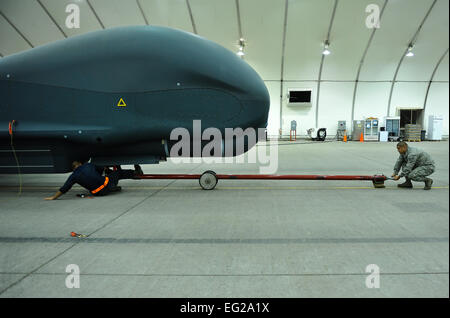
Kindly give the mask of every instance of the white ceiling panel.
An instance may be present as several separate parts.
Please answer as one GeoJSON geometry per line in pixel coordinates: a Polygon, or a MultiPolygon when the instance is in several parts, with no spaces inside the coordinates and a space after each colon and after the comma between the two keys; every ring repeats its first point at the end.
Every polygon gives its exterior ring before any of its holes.
{"type": "Polygon", "coordinates": [[[158,25],[170,27],[179,29],[190,32],[193,32],[193,29],[187,5],[186,0],[139,0],[150,25],[158,25]]]}
{"type": "Polygon", "coordinates": [[[449,81],[449,54],[448,51],[446,55],[440,64],[437,70],[433,79],[435,81],[449,81]]]}
{"type": "MultiPolygon", "coordinates": [[[[323,43],[326,37],[335,0],[288,0],[288,9],[284,60],[282,54],[285,0],[89,0],[105,27],[128,25],[145,25],[145,20],[139,7],[139,3],[149,24],[166,26],[194,32],[188,6],[189,2],[197,33],[236,52],[239,33],[236,2],[239,4],[243,37],[247,40],[245,60],[255,68],[265,80],[281,80],[281,63],[284,61],[283,79],[291,81],[309,81],[318,79],[323,43]]],[[[36,0],[0,0],[0,9],[6,20],[0,15],[0,53],[5,56],[28,49],[27,39],[34,47],[65,38],[58,25],[68,37],[100,29],[101,25],[86,0],[40,0],[57,25],[52,20],[36,0]],[[64,11],[70,2],[80,6],[81,29],[69,29],[64,25],[68,14],[64,11]],[[8,19],[17,28],[19,33],[9,24],[8,19]],[[27,40],[22,39],[21,32],[27,40]]],[[[403,53],[434,0],[388,0],[381,22],[381,28],[376,31],[361,70],[360,81],[391,81],[403,53]]],[[[330,36],[332,54],[324,59],[322,80],[355,80],[357,70],[372,31],[366,28],[365,21],[368,14],[364,11],[368,4],[377,4],[381,10],[384,0],[339,0],[330,36]]],[[[428,81],[439,59],[449,46],[448,0],[438,0],[419,34],[414,50],[415,56],[410,59],[405,58],[399,70],[398,81],[428,81]]],[[[448,55],[437,70],[434,81],[448,81],[448,55]]]]}
{"type": "Polygon", "coordinates": [[[330,35],[330,48],[331,54],[325,57],[323,66],[322,77],[323,80],[355,80],[360,62],[370,37],[373,31],[366,26],[366,19],[368,15],[365,10],[369,4],[377,4],[381,11],[384,1],[380,0],[339,0],[334,21],[330,35]]]}
{"type": "Polygon", "coordinates": [[[81,34],[95,30],[101,29],[101,26],[97,20],[94,14],[86,2],[87,1],[81,0],[76,1],[72,0],[41,0],[42,3],[46,8],[58,24],[61,27],[68,37],[75,35],[81,34]],[[80,28],[73,28],[69,29],[66,25],[66,20],[70,13],[66,13],[66,7],[70,4],[76,4],[80,9],[80,28]]]}
{"type": "Polygon", "coordinates": [[[407,82],[400,82],[395,84],[393,93],[392,97],[392,101],[390,111],[390,115],[398,115],[398,108],[419,108],[424,106],[425,96],[428,85],[428,83],[414,82],[413,83],[407,82]]]}
{"type": "Polygon", "coordinates": [[[287,25],[284,67],[284,80],[317,80],[318,77],[323,47],[323,43],[326,37],[334,5],[334,0],[306,0],[302,1],[289,1],[288,21],[287,25]]]}
{"type": "Polygon", "coordinates": [[[28,44],[16,31],[1,15],[0,17],[0,53],[5,56],[25,50],[31,48],[28,44]]]}
{"type": "Polygon", "coordinates": [[[144,25],[146,24],[144,19],[135,0],[90,0],[90,2],[100,19],[106,28],[121,26],[134,25],[144,25]]]}
{"type": "Polygon", "coordinates": [[[36,0],[24,0],[20,1],[14,0],[0,0],[0,9],[8,18],[33,45],[36,46],[55,41],[60,39],[64,39],[64,36],[42,8],[36,0]]]}
{"type": "Polygon", "coordinates": [[[238,29],[237,12],[235,0],[190,0],[191,7],[198,34],[223,46],[234,52],[238,51],[239,30],[238,29]]]}
{"type": "Polygon", "coordinates": [[[433,71],[435,67],[442,55],[449,46],[449,0],[438,0],[427,19],[419,34],[413,50],[415,56],[404,59],[399,71],[397,80],[430,80],[433,71]]]}
{"type": "Polygon", "coordinates": [[[428,10],[434,0],[395,0],[393,1],[388,1],[380,23],[380,27],[377,31],[374,37],[361,70],[360,80],[392,80],[401,57],[408,46],[409,42],[414,35],[428,10]]]}
{"type": "Polygon", "coordinates": [[[239,0],[243,36],[247,43],[245,50],[245,59],[251,66],[255,68],[264,80],[280,79],[281,75],[281,59],[285,1],[283,0],[239,0]]]}

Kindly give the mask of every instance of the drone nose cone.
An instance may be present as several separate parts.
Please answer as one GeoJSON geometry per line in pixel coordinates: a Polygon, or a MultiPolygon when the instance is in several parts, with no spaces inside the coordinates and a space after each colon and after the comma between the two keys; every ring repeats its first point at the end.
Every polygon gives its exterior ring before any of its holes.
{"type": "Polygon", "coordinates": [[[245,84],[241,86],[245,93],[241,95],[241,100],[244,106],[245,110],[244,110],[253,120],[249,123],[251,127],[258,128],[265,128],[267,125],[268,116],[270,104],[270,96],[267,88],[264,82],[256,72],[252,69],[247,69],[246,76],[245,84]]]}
{"type": "Polygon", "coordinates": [[[245,102],[246,106],[250,109],[250,111],[254,113],[254,121],[253,126],[259,128],[265,128],[267,125],[268,116],[270,104],[270,97],[267,88],[262,80],[255,83],[254,87],[249,94],[249,98],[245,102]]]}

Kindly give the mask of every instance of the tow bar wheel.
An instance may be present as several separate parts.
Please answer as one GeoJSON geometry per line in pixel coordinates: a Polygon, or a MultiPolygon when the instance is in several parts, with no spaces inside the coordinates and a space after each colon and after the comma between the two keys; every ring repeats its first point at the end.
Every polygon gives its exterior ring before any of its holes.
{"type": "Polygon", "coordinates": [[[199,179],[199,183],[203,190],[210,190],[214,189],[218,182],[218,179],[214,171],[205,171],[200,177],[199,179]]]}

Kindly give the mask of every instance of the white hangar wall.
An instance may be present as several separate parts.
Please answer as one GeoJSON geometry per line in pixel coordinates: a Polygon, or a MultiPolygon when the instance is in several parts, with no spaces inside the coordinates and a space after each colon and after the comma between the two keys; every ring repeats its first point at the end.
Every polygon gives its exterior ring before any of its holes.
{"type": "MultiPolygon", "coordinates": [[[[444,115],[444,135],[448,135],[448,54],[442,59],[443,54],[448,50],[448,1],[442,0],[379,1],[367,0],[340,0],[335,9],[333,0],[288,1],[284,52],[279,52],[279,38],[264,49],[264,56],[274,53],[271,59],[259,64],[249,51],[245,58],[262,76],[270,91],[272,103],[269,117],[268,134],[277,137],[281,128],[283,135],[289,134],[291,120],[296,120],[298,133],[305,136],[307,129],[318,126],[327,128],[328,136],[336,134],[338,120],[347,120],[347,128],[351,131],[352,121],[372,117],[382,118],[388,115],[398,115],[401,108],[424,109],[423,129],[427,130],[429,115],[444,115]],[[364,26],[366,16],[365,9],[370,3],[385,9],[381,18],[381,27],[375,31],[364,26]],[[311,106],[293,106],[288,104],[288,93],[290,89],[312,89],[311,106]],[[329,33],[331,54],[322,58],[323,43],[329,33]],[[410,40],[414,42],[414,57],[404,57],[410,40]],[[284,69],[280,70],[278,60],[282,60],[284,69]]],[[[280,0],[270,1],[261,0],[266,4],[267,20],[278,26],[283,25],[283,16],[279,9],[285,2],[280,0]],[[277,10],[270,10],[270,5],[277,6],[277,10]]],[[[283,40],[283,30],[278,27],[271,31],[283,40]]]]}
{"type": "MultiPolygon", "coordinates": [[[[429,88],[426,105],[424,104],[429,82],[401,82],[395,83],[392,96],[390,116],[399,115],[399,108],[411,108],[424,109],[423,129],[428,130],[428,115],[442,115],[444,119],[444,127],[443,132],[444,136],[449,136],[449,84],[447,79],[445,82],[432,82],[429,88]]],[[[317,82],[310,82],[292,82],[286,83],[282,100],[282,115],[281,122],[283,135],[289,135],[291,120],[297,120],[297,134],[306,136],[306,130],[315,126],[317,82]],[[311,106],[294,106],[288,105],[286,95],[290,89],[312,89],[311,106]]],[[[352,105],[355,82],[322,82],[320,87],[318,117],[318,126],[327,128],[328,136],[336,135],[338,120],[346,120],[348,129],[350,132],[352,105]]],[[[354,120],[359,120],[368,117],[376,117],[381,119],[387,115],[389,97],[391,86],[391,82],[366,82],[359,83],[355,98],[354,115],[354,120]]],[[[268,124],[268,135],[278,137],[280,125],[280,81],[265,81],[270,94],[271,102],[268,124]]]]}
{"type": "Polygon", "coordinates": [[[449,135],[449,87],[448,83],[432,83],[428,96],[427,102],[425,110],[425,117],[426,119],[424,123],[427,130],[428,126],[428,115],[443,115],[443,134],[447,136],[449,135]]]}
{"type": "Polygon", "coordinates": [[[358,88],[355,99],[355,105],[354,116],[355,120],[362,119],[368,117],[373,117],[382,118],[386,115],[391,83],[387,82],[362,82],[358,84],[358,88]]]}

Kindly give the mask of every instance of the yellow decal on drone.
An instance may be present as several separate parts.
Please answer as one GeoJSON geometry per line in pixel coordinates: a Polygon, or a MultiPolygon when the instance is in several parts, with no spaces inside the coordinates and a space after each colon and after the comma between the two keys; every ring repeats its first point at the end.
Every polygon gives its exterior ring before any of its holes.
{"type": "Polygon", "coordinates": [[[124,107],[126,106],[126,104],[123,99],[124,98],[120,98],[119,102],[118,102],[117,106],[124,107]]]}

